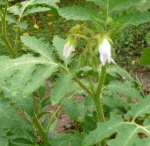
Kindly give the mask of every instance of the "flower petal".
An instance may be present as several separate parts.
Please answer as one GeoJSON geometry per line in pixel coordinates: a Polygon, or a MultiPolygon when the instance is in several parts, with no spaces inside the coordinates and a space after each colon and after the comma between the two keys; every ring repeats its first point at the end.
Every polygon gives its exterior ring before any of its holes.
{"type": "Polygon", "coordinates": [[[69,44],[70,43],[66,43],[64,46],[63,52],[63,56],[64,56],[66,60],[75,49],[74,46],[69,44]]]}
{"type": "Polygon", "coordinates": [[[100,60],[103,66],[104,65],[108,62],[109,63],[113,62],[111,63],[115,63],[111,56],[111,45],[107,39],[105,38],[101,44],[99,44],[99,50],[100,56],[100,60]]]}

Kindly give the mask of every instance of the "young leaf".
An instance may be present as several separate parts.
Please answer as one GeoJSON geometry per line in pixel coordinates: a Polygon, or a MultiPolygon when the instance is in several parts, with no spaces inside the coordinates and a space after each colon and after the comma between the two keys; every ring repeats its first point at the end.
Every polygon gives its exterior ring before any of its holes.
{"type": "Polygon", "coordinates": [[[62,60],[66,60],[65,59],[63,55],[63,49],[66,42],[65,40],[57,36],[55,36],[53,40],[53,45],[54,47],[57,52],[57,53],[62,60]]]}
{"type": "Polygon", "coordinates": [[[73,74],[69,73],[68,74],[64,74],[59,77],[54,84],[54,86],[52,90],[51,96],[51,100],[53,104],[58,104],[62,100],[65,95],[66,97],[66,95],[69,91],[71,83],[72,85],[71,81],[73,77],[73,74]]]}

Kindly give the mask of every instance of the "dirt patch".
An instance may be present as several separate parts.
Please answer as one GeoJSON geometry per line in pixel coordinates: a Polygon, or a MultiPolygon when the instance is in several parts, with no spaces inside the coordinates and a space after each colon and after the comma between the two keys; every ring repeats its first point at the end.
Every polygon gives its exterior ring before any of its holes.
{"type": "Polygon", "coordinates": [[[143,71],[135,73],[135,75],[141,82],[143,86],[144,91],[146,94],[150,94],[150,72],[146,71],[143,71]]]}

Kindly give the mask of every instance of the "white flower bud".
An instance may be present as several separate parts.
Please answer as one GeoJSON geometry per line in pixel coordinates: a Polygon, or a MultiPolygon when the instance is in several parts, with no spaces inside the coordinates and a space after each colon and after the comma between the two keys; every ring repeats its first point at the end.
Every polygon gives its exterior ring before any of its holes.
{"type": "Polygon", "coordinates": [[[108,62],[109,64],[110,62],[115,63],[111,56],[111,45],[107,39],[105,38],[101,44],[99,44],[99,50],[100,56],[100,60],[103,66],[104,65],[108,62]]]}
{"type": "Polygon", "coordinates": [[[68,42],[64,45],[63,53],[63,57],[64,56],[66,60],[75,49],[73,45],[68,42]]]}

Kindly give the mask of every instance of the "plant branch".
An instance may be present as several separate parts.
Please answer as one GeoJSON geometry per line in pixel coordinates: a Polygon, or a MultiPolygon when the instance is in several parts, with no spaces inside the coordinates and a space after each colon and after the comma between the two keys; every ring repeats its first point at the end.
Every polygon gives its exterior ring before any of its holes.
{"type": "Polygon", "coordinates": [[[16,53],[10,43],[8,39],[6,29],[7,31],[6,22],[7,9],[7,5],[6,3],[5,9],[2,16],[1,14],[0,17],[1,15],[2,25],[2,32],[1,37],[4,42],[8,52],[11,56],[12,58],[16,58],[16,53]]]}
{"type": "Polygon", "coordinates": [[[103,109],[102,104],[101,97],[103,84],[104,84],[106,73],[106,65],[105,65],[101,67],[103,68],[102,69],[100,74],[97,88],[96,92],[96,96],[94,98],[95,103],[98,116],[99,121],[100,121],[104,122],[105,120],[103,109]]]}
{"type": "Polygon", "coordinates": [[[39,132],[42,137],[43,141],[45,145],[46,146],[50,145],[48,143],[48,137],[45,132],[40,122],[39,122],[37,117],[35,113],[34,112],[33,118],[33,122],[37,128],[39,132]]]}
{"type": "Polygon", "coordinates": [[[74,77],[74,81],[76,81],[80,87],[82,87],[87,93],[93,97],[94,96],[90,90],[76,77],[74,77]]]}
{"type": "Polygon", "coordinates": [[[50,119],[46,129],[46,134],[48,134],[48,132],[53,120],[54,120],[55,117],[62,108],[64,106],[60,105],[55,111],[50,119]]]}

